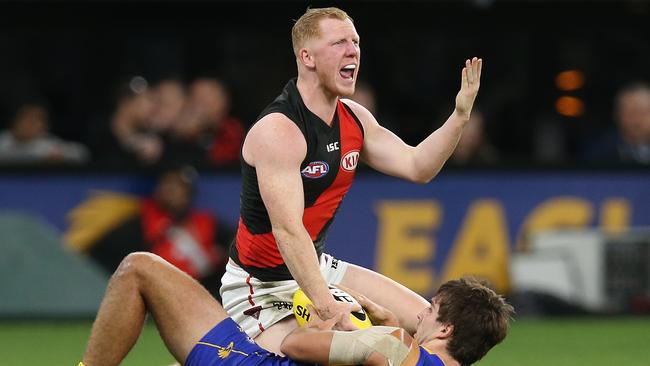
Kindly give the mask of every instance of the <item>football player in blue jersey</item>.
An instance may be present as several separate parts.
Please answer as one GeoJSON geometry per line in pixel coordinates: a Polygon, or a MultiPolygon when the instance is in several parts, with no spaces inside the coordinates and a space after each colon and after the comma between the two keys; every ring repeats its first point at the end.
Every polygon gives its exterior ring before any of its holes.
{"type": "Polygon", "coordinates": [[[307,327],[295,329],[282,342],[281,349],[287,356],[279,356],[261,348],[229,317],[221,305],[195,280],[155,254],[139,252],[126,256],[112,277],[96,318],[81,365],[90,366],[118,365],[132,348],[141,332],[147,313],[152,315],[163,341],[175,359],[185,365],[233,366],[238,365],[291,366],[305,364],[325,364],[406,365],[466,366],[474,363],[505,338],[514,309],[504,299],[484,284],[474,279],[450,280],[441,286],[428,307],[418,314],[416,333],[411,337],[403,328],[399,328],[396,315],[350,289],[344,289],[352,294],[366,310],[376,326],[349,332],[331,330],[338,318],[321,319],[313,315],[307,327]]]}

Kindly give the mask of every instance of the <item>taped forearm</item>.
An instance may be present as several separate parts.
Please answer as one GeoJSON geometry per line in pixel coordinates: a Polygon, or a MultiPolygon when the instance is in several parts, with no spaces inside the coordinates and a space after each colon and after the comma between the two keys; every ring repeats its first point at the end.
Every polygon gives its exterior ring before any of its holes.
{"type": "Polygon", "coordinates": [[[387,359],[391,365],[397,366],[401,364],[410,352],[410,347],[403,343],[404,330],[400,328],[379,326],[374,326],[366,329],[349,332],[335,332],[332,339],[329,356],[329,364],[336,365],[364,364],[373,352],[377,352],[387,359]]]}

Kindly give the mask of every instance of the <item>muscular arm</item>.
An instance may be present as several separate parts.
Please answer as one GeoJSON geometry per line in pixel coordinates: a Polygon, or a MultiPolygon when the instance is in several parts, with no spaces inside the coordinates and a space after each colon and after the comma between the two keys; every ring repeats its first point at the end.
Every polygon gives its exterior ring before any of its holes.
{"type": "Polygon", "coordinates": [[[467,60],[461,74],[461,87],[456,99],[456,107],[445,123],[415,147],[409,146],[393,133],[379,125],[373,115],[359,104],[349,100],[345,101],[360,119],[363,125],[365,133],[363,154],[362,159],[375,169],[387,174],[420,183],[427,183],[436,176],[455,148],[460,138],[463,128],[469,119],[472,107],[479,88],[482,60],[475,58],[471,61],[467,60]]]}
{"type": "Polygon", "coordinates": [[[381,334],[402,345],[400,350],[393,344],[387,343],[385,338],[377,337],[372,341],[367,334],[372,328],[350,332],[342,332],[327,330],[319,330],[311,328],[297,328],[283,340],[281,348],[283,353],[292,359],[301,362],[336,365],[341,364],[361,364],[370,366],[389,365],[388,358],[392,360],[394,365],[412,366],[416,364],[419,356],[419,348],[407,332],[402,329],[397,328],[389,334],[385,331],[380,331],[374,334],[381,334]],[[334,341],[335,336],[344,336],[343,341],[334,341]],[[364,341],[359,340],[365,337],[364,341]]]}
{"type": "Polygon", "coordinates": [[[310,362],[317,363],[321,365],[325,365],[329,364],[329,354],[334,331],[328,330],[319,330],[301,327],[296,329],[284,338],[281,347],[281,351],[287,356],[296,361],[303,362],[310,362]]]}
{"type": "Polygon", "coordinates": [[[304,210],[304,196],[300,170],[300,165],[306,154],[307,148],[304,137],[296,125],[282,114],[274,113],[263,118],[250,130],[243,147],[244,160],[256,169],[260,192],[270,218],[272,231],[283,259],[293,277],[323,315],[328,318],[345,306],[350,305],[335,302],[328,289],[327,284],[320,271],[319,263],[314,245],[302,221],[304,210]]]}

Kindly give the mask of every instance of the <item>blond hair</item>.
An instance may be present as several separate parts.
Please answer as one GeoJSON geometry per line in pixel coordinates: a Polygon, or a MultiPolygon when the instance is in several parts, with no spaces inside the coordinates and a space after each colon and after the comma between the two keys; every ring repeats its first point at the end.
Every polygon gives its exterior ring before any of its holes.
{"type": "Polygon", "coordinates": [[[295,23],[292,29],[292,42],[294,53],[297,57],[300,50],[308,40],[315,38],[320,36],[320,20],[328,18],[342,20],[349,20],[353,22],[353,19],[344,11],[335,7],[328,7],[326,8],[309,8],[295,23]]]}

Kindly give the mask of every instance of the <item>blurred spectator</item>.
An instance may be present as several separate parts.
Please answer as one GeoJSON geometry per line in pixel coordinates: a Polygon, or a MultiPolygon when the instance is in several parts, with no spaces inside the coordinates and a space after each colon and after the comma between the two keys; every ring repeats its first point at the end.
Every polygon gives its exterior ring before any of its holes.
{"type": "Polygon", "coordinates": [[[377,108],[376,97],[374,89],[367,83],[362,81],[358,81],[355,87],[355,91],[351,99],[360,104],[370,111],[373,115],[377,115],[377,108]]]}
{"type": "Polygon", "coordinates": [[[153,164],[159,161],[163,153],[163,142],[157,131],[152,127],[151,118],[154,108],[154,101],[153,94],[144,78],[135,76],[127,85],[123,85],[118,93],[117,104],[111,120],[111,130],[123,152],[128,156],[134,156],[140,163],[153,164]]]}
{"type": "Polygon", "coordinates": [[[532,155],[535,161],[541,163],[559,163],[567,161],[569,157],[571,144],[569,141],[569,129],[566,122],[559,116],[555,113],[548,113],[540,112],[540,114],[532,118],[532,122],[530,128],[532,132],[532,141],[530,141],[532,151],[532,155]]]}
{"type": "Polygon", "coordinates": [[[395,133],[397,126],[391,125],[391,120],[396,120],[393,118],[389,118],[383,113],[378,108],[375,89],[367,81],[359,80],[356,85],[354,94],[349,98],[363,106],[375,116],[379,124],[395,133]]]}
{"type": "Polygon", "coordinates": [[[162,80],[156,84],[152,91],[153,99],[153,108],[150,120],[150,126],[152,130],[161,133],[167,133],[177,124],[186,101],[186,92],[185,87],[180,80],[172,78],[162,80]]]}
{"type": "Polygon", "coordinates": [[[206,162],[210,164],[221,165],[239,162],[239,155],[245,132],[241,121],[231,115],[230,95],[222,82],[215,78],[198,78],[192,82],[189,88],[189,98],[184,108],[179,121],[173,128],[173,132],[177,139],[177,146],[188,145],[193,145],[199,148],[194,158],[201,162],[206,162]]]}
{"type": "Polygon", "coordinates": [[[615,98],[614,115],[617,130],[588,141],[586,145],[585,154],[587,159],[599,161],[613,161],[650,164],[650,84],[636,82],[625,86],[619,90],[615,98]]]}
{"type": "Polygon", "coordinates": [[[632,161],[646,164],[650,163],[650,85],[638,83],[624,88],[618,93],[616,101],[616,121],[618,126],[619,134],[618,150],[619,156],[623,161],[632,161]]]}
{"type": "Polygon", "coordinates": [[[48,111],[43,103],[35,102],[22,104],[17,110],[9,128],[0,134],[0,163],[13,163],[17,164],[32,163],[82,163],[87,161],[89,157],[88,150],[82,144],[65,141],[49,133],[49,120],[48,111]]]}
{"type": "Polygon", "coordinates": [[[135,77],[122,88],[111,122],[111,129],[121,153],[109,154],[109,159],[127,162],[135,160],[143,164],[160,166],[186,164],[202,166],[209,165],[224,165],[238,162],[240,149],[244,134],[244,129],[240,121],[230,115],[230,97],[225,87],[219,80],[212,78],[200,78],[191,83],[187,90],[180,80],[172,78],[163,79],[151,88],[142,77],[135,77]]]}
{"type": "Polygon", "coordinates": [[[457,146],[452,154],[451,159],[452,162],[459,165],[474,164],[478,165],[485,164],[492,164],[498,162],[498,154],[496,150],[487,140],[484,130],[484,115],[480,110],[476,109],[471,113],[470,119],[465,126],[462,134],[457,146]]]}
{"type": "Polygon", "coordinates": [[[186,166],[181,168],[172,168],[163,172],[157,181],[152,194],[148,197],[143,198],[111,193],[99,193],[76,208],[70,215],[71,224],[66,236],[66,242],[75,249],[86,252],[109,273],[113,272],[125,256],[134,251],[149,251],[157,254],[198,280],[216,297],[228,257],[227,250],[231,240],[233,231],[229,226],[222,223],[208,211],[193,208],[197,172],[192,168],[186,166]]]}

